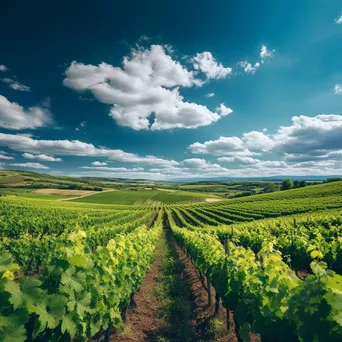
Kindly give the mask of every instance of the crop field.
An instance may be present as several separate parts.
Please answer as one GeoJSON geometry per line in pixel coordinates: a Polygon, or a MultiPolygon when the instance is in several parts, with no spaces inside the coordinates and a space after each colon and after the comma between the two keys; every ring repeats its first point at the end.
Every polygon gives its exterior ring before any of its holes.
{"type": "Polygon", "coordinates": [[[190,202],[194,202],[205,201],[206,198],[217,198],[215,196],[208,194],[180,191],[149,190],[121,190],[119,191],[98,193],[98,194],[87,197],[80,198],[73,201],[78,202],[97,203],[110,204],[136,204],[140,205],[140,204],[156,202],[165,203],[190,202]]]}
{"type": "Polygon", "coordinates": [[[50,199],[8,195],[0,197],[0,341],[161,341],[342,341],[342,181],[298,189],[232,199],[221,199],[216,202],[205,202],[207,198],[218,199],[210,194],[183,191],[145,190],[122,190],[103,192],[69,201],[56,201],[50,199]]]}

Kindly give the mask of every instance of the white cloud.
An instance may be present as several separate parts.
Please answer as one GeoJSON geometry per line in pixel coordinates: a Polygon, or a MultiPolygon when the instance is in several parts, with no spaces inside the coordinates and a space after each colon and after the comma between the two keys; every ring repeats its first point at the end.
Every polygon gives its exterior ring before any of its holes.
{"type": "Polygon", "coordinates": [[[0,72],[4,72],[8,70],[8,68],[4,65],[0,65],[0,72]]]}
{"type": "Polygon", "coordinates": [[[15,151],[36,154],[44,154],[52,156],[73,156],[106,157],[112,160],[130,163],[139,163],[144,165],[166,167],[178,165],[179,163],[173,160],[168,160],[150,155],[142,156],[132,153],[125,152],[121,150],[117,149],[100,148],[96,147],[92,144],[87,143],[77,140],[40,140],[25,136],[19,135],[0,133],[0,146],[5,146],[15,151]]]}
{"type": "Polygon", "coordinates": [[[39,163],[31,163],[27,162],[29,163],[16,163],[4,164],[6,165],[16,167],[30,168],[35,169],[48,169],[50,168],[46,166],[39,163]]]}
{"type": "Polygon", "coordinates": [[[76,131],[78,131],[86,126],[86,121],[82,121],[78,126],[77,128],[76,126],[76,131]]]}
{"type": "Polygon", "coordinates": [[[247,61],[242,61],[237,64],[244,69],[244,72],[249,73],[250,73],[254,74],[260,66],[260,63],[258,62],[255,63],[254,66],[252,64],[247,61]]]}
{"type": "Polygon", "coordinates": [[[144,168],[139,167],[133,168],[119,167],[93,166],[81,166],[80,168],[82,169],[97,170],[101,172],[109,172],[107,171],[114,172],[139,172],[144,171],[144,168]]]}
{"type": "Polygon", "coordinates": [[[336,84],[334,88],[334,94],[339,95],[341,95],[342,93],[342,85],[340,84],[336,84]]]}
{"type": "Polygon", "coordinates": [[[9,160],[13,160],[14,158],[15,157],[9,156],[6,154],[8,153],[4,151],[0,151],[0,159],[9,160]]]}
{"type": "Polygon", "coordinates": [[[2,81],[3,82],[7,84],[8,84],[8,86],[14,90],[26,92],[30,92],[31,90],[31,88],[30,87],[23,84],[22,84],[16,80],[11,78],[3,78],[2,81]]]}
{"type": "Polygon", "coordinates": [[[263,60],[269,57],[272,57],[275,51],[276,50],[268,50],[266,45],[262,45],[260,53],[260,58],[263,60]]]}
{"type": "Polygon", "coordinates": [[[215,96],[215,93],[209,93],[205,96],[209,98],[215,96]]]}
{"type": "Polygon", "coordinates": [[[260,150],[265,151],[272,149],[272,148],[274,144],[273,140],[262,132],[254,131],[250,131],[252,132],[245,133],[243,134],[242,139],[244,142],[246,147],[252,149],[260,150]]]}
{"type": "Polygon", "coordinates": [[[163,174],[167,176],[172,176],[177,178],[186,177],[192,178],[195,175],[205,175],[209,176],[222,175],[227,174],[230,170],[221,166],[221,165],[215,163],[211,163],[204,159],[196,158],[189,158],[191,159],[186,159],[181,162],[178,166],[173,166],[169,168],[153,168],[148,171],[155,172],[163,174]]]}
{"type": "Polygon", "coordinates": [[[275,160],[277,161],[272,161],[266,160],[268,161],[260,161],[260,162],[253,165],[254,167],[261,168],[267,168],[265,169],[272,168],[284,168],[288,167],[288,165],[285,161],[281,161],[275,160]]]}
{"type": "Polygon", "coordinates": [[[232,73],[232,68],[228,67],[224,67],[222,63],[217,62],[210,52],[206,51],[201,53],[197,53],[191,60],[195,69],[205,74],[208,79],[221,79],[225,78],[232,73]]]}
{"type": "Polygon", "coordinates": [[[220,106],[216,108],[217,114],[218,112],[221,116],[225,116],[230,114],[234,111],[232,109],[227,107],[222,103],[221,105],[220,103],[220,106]]]}
{"type": "Polygon", "coordinates": [[[8,101],[6,97],[0,95],[0,127],[8,129],[16,130],[27,129],[34,129],[46,126],[53,122],[51,112],[47,109],[39,106],[35,106],[31,107],[26,110],[21,106],[17,103],[8,101]]]}
{"type": "Polygon", "coordinates": [[[96,161],[91,163],[93,166],[105,166],[109,165],[105,162],[96,161]]]}
{"type": "MultiPolygon", "coordinates": [[[[330,114],[323,114],[313,117],[303,116],[293,116],[291,125],[279,127],[274,134],[265,134],[265,132],[252,131],[245,133],[241,137],[220,137],[219,139],[207,141],[203,143],[197,142],[190,145],[189,147],[194,154],[208,154],[222,156],[231,156],[226,158],[220,158],[219,161],[232,162],[255,162],[251,159],[239,159],[233,157],[250,157],[254,155],[267,155],[272,154],[277,156],[290,162],[337,159],[342,160],[342,115],[330,114]]],[[[273,167],[274,162],[268,162],[260,161],[258,166],[273,167]]],[[[284,164],[277,164],[280,168],[284,164]]]]}
{"type": "Polygon", "coordinates": [[[243,156],[249,156],[258,155],[258,153],[250,151],[247,147],[243,140],[237,137],[221,137],[216,140],[212,140],[201,143],[197,142],[190,145],[189,147],[194,154],[205,154],[220,155],[243,156]]]}
{"type": "Polygon", "coordinates": [[[185,66],[174,60],[168,52],[170,48],[158,45],[153,45],[148,49],[139,48],[132,51],[131,56],[124,57],[122,68],[103,63],[97,66],[73,62],[65,72],[66,77],[63,81],[64,85],[78,91],[84,91],[89,90],[100,102],[113,105],[109,114],[120,126],[127,126],[137,130],[149,129],[156,130],[179,128],[193,128],[208,125],[220,119],[220,114],[211,111],[205,106],[194,103],[185,102],[180,93],[179,87],[191,87],[195,85],[199,86],[204,83],[195,77],[195,72],[187,70],[185,66]]]}
{"type": "Polygon", "coordinates": [[[234,156],[236,157],[221,157],[217,159],[219,162],[223,162],[236,163],[241,165],[245,165],[256,164],[260,162],[260,161],[261,160],[250,157],[238,156],[234,156]]]}
{"type": "Polygon", "coordinates": [[[273,150],[278,153],[289,154],[293,156],[307,155],[313,157],[323,157],[332,152],[342,149],[342,116],[334,114],[322,114],[314,117],[302,116],[294,116],[292,119],[292,125],[280,127],[272,137],[274,144],[273,150]]]}
{"type": "Polygon", "coordinates": [[[341,16],[335,19],[336,24],[342,24],[342,14],[341,16]]]}
{"type": "Polygon", "coordinates": [[[30,159],[34,160],[34,159],[43,161],[54,162],[58,162],[63,160],[61,158],[57,158],[44,154],[37,154],[25,153],[21,155],[26,159],[30,159]]]}
{"type": "Polygon", "coordinates": [[[253,74],[260,68],[261,64],[265,64],[264,63],[267,58],[273,57],[275,50],[269,51],[271,50],[268,50],[266,45],[262,45],[260,53],[260,56],[261,60],[256,62],[254,65],[246,60],[240,61],[237,65],[241,68],[242,68],[245,73],[253,74]]]}
{"type": "Polygon", "coordinates": [[[207,163],[205,159],[195,158],[189,158],[191,159],[187,159],[183,160],[182,164],[186,166],[186,167],[193,168],[202,168],[206,166],[206,162],[207,163]]]}

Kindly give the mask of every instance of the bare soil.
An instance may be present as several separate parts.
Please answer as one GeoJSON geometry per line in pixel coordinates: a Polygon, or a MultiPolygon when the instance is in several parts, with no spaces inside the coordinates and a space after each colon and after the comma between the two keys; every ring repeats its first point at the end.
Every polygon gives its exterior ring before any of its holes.
{"type": "Polygon", "coordinates": [[[238,340],[235,334],[235,327],[232,313],[230,313],[229,328],[227,330],[226,310],[220,305],[218,314],[215,315],[215,291],[212,287],[212,305],[208,305],[208,293],[206,289],[206,282],[203,287],[200,276],[196,268],[179,246],[175,245],[176,255],[182,266],[181,276],[184,280],[188,292],[190,307],[190,314],[189,325],[192,332],[190,337],[174,338],[174,332],[168,330],[172,329],[172,322],[165,324],[161,314],[164,309],[162,303],[158,302],[153,292],[156,287],[160,286],[161,282],[161,276],[162,248],[159,246],[156,251],[155,260],[145,278],[144,282],[134,297],[136,303],[136,307],[129,307],[126,314],[126,321],[124,325],[124,332],[115,334],[111,336],[111,342],[137,341],[139,342],[154,341],[221,341],[237,342],[238,340]],[[166,335],[167,339],[163,339],[166,335]]]}
{"type": "Polygon", "coordinates": [[[223,200],[219,198],[205,198],[204,201],[207,202],[217,202],[223,200]]]}

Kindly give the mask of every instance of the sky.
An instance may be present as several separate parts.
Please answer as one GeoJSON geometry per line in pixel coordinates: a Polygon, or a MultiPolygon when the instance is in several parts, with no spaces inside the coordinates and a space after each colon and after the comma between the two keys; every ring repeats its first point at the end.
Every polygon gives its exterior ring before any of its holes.
{"type": "Polygon", "coordinates": [[[203,1],[175,0],[171,2],[157,1],[67,1],[49,2],[37,0],[33,2],[13,1],[2,4],[0,26],[3,38],[0,59],[0,168],[37,171],[57,175],[138,178],[168,180],[225,177],[250,177],[324,175],[342,175],[342,5],[340,0],[236,1],[225,0],[203,1]]]}

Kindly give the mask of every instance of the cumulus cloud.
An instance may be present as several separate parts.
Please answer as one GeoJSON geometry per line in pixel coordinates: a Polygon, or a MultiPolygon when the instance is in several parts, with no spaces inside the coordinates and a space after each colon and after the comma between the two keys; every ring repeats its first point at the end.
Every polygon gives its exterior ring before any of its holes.
{"type": "Polygon", "coordinates": [[[219,107],[216,108],[216,110],[221,116],[225,116],[230,114],[234,111],[232,109],[227,107],[222,103],[219,107]]]}
{"type": "Polygon", "coordinates": [[[261,160],[250,157],[238,156],[234,156],[236,157],[221,157],[217,159],[219,162],[236,163],[241,165],[245,165],[256,164],[260,162],[260,161],[261,160]]]}
{"type": "Polygon", "coordinates": [[[341,95],[342,93],[342,85],[340,84],[336,84],[334,88],[334,94],[339,95],[341,95]]]}
{"type": "Polygon", "coordinates": [[[249,73],[250,73],[254,74],[260,66],[260,64],[261,63],[257,62],[253,65],[247,61],[242,61],[238,63],[239,66],[243,68],[244,72],[249,73]]]}
{"type": "Polygon", "coordinates": [[[8,70],[8,68],[4,65],[0,65],[0,72],[4,72],[8,70]]]}
{"type": "Polygon", "coordinates": [[[206,166],[207,162],[205,159],[195,158],[191,158],[189,159],[185,159],[182,164],[190,168],[202,168],[206,166]]]}
{"type": "Polygon", "coordinates": [[[252,149],[266,151],[272,149],[272,148],[274,144],[273,140],[262,132],[254,131],[250,131],[252,132],[245,133],[242,135],[242,139],[246,147],[252,149]]]}
{"type": "Polygon", "coordinates": [[[105,166],[109,165],[105,162],[96,161],[91,163],[93,166],[105,166]]]}
{"type": "Polygon", "coordinates": [[[247,146],[244,140],[238,137],[221,137],[216,140],[210,140],[203,143],[196,142],[190,145],[189,147],[194,154],[205,154],[220,155],[243,156],[251,156],[261,154],[259,153],[250,151],[247,146]]]}
{"type": "Polygon", "coordinates": [[[215,95],[215,93],[210,93],[206,94],[206,97],[211,98],[209,97],[214,97],[215,95]]]}
{"type": "Polygon", "coordinates": [[[95,147],[93,144],[87,143],[77,140],[40,140],[27,136],[11,134],[0,133],[0,146],[5,146],[15,151],[36,154],[45,154],[51,156],[72,156],[105,157],[117,161],[131,163],[137,163],[154,166],[167,167],[180,164],[173,160],[168,160],[150,155],[142,156],[132,153],[125,152],[121,150],[95,147]]]}
{"type": "Polygon", "coordinates": [[[7,165],[13,167],[21,167],[25,168],[40,169],[48,169],[50,168],[46,166],[39,163],[33,163],[27,162],[29,163],[16,163],[4,164],[2,165],[7,165]]]}
{"type": "Polygon", "coordinates": [[[23,153],[22,156],[27,159],[36,160],[46,161],[51,162],[59,162],[63,160],[60,158],[55,158],[55,157],[44,154],[39,154],[23,153]]]}
{"type": "MultiPolygon", "coordinates": [[[[265,167],[274,167],[274,162],[267,163],[251,158],[236,158],[239,157],[250,157],[254,155],[267,155],[272,154],[277,156],[290,162],[302,162],[316,160],[342,159],[342,116],[334,114],[322,114],[313,117],[303,116],[293,116],[291,125],[279,127],[273,134],[265,134],[266,132],[253,131],[245,133],[240,137],[221,137],[216,140],[210,140],[203,143],[197,142],[190,145],[189,147],[194,154],[208,154],[228,157],[218,158],[222,162],[230,162],[258,164],[265,167]]],[[[279,163],[275,166],[285,166],[279,163]]]]}
{"type": "MultiPolygon", "coordinates": [[[[137,130],[157,130],[177,128],[194,128],[211,124],[221,118],[220,113],[213,112],[205,106],[194,103],[186,102],[180,92],[180,87],[201,86],[204,82],[197,78],[195,71],[190,71],[178,61],[174,60],[170,54],[170,49],[159,45],[153,45],[148,49],[140,48],[133,50],[130,56],[124,58],[122,67],[115,67],[106,63],[102,63],[97,66],[80,63],[74,61],[65,72],[66,77],[63,82],[64,85],[78,91],[90,91],[100,102],[112,105],[109,115],[121,126],[127,126],[137,130]]],[[[205,72],[208,78],[221,78],[228,73],[228,68],[221,67],[214,59],[210,59],[207,54],[205,60],[198,56],[193,57],[197,60],[198,71],[205,72]],[[208,69],[210,64],[213,69],[208,69]],[[204,62],[209,58],[209,62],[204,62]]]]}
{"type": "Polygon", "coordinates": [[[267,49],[267,46],[263,44],[261,48],[260,55],[260,60],[253,64],[249,62],[246,60],[241,61],[237,63],[238,67],[242,68],[245,73],[249,74],[253,74],[260,68],[261,64],[264,64],[265,60],[268,58],[272,57],[275,51],[276,50],[271,51],[267,49]]]}
{"type": "Polygon", "coordinates": [[[272,57],[275,51],[276,50],[268,50],[266,45],[262,45],[260,53],[260,57],[262,61],[266,59],[267,58],[272,57]]]}
{"type": "Polygon", "coordinates": [[[14,79],[10,78],[3,78],[2,81],[3,82],[7,84],[11,89],[24,92],[30,92],[31,90],[31,88],[30,87],[25,85],[14,79]]]}
{"type": "Polygon", "coordinates": [[[35,106],[31,107],[26,110],[21,106],[15,102],[11,102],[4,96],[0,95],[0,127],[13,130],[32,129],[40,128],[48,125],[53,122],[52,115],[48,109],[40,106],[35,106]]]}
{"type": "Polygon", "coordinates": [[[280,127],[272,137],[274,144],[273,151],[280,153],[284,153],[294,155],[301,155],[324,156],[331,152],[342,149],[342,116],[334,114],[322,114],[314,117],[302,116],[294,116],[292,119],[292,125],[280,127]]]}
{"type": "Polygon", "coordinates": [[[225,78],[232,73],[232,67],[224,67],[222,63],[217,62],[210,52],[206,51],[201,53],[197,53],[191,60],[195,69],[196,70],[205,74],[208,80],[211,79],[221,79],[225,78]]]}
{"type": "Polygon", "coordinates": [[[177,178],[185,176],[189,177],[193,177],[193,175],[205,175],[210,176],[227,174],[230,170],[221,166],[220,164],[212,163],[204,159],[198,158],[190,158],[186,159],[179,163],[179,165],[168,168],[153,168],[148,171],[152,172],[156,172],[161,173],[165,175],[171,175],[177,177],[177,178]]]}

